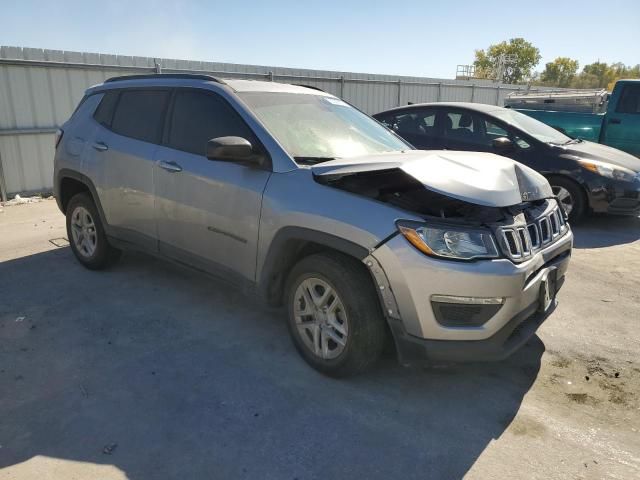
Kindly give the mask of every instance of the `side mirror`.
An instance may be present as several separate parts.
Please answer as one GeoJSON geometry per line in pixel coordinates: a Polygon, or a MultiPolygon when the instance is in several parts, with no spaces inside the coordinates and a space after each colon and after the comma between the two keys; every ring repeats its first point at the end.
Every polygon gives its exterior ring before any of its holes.
{"type": "Polygon", "coordinates": [[[209,160],[227,161],[251,164],[258,166],[262,165],[264,157],[260,154],[256,154],[251,143],[246,138],[232,136],[214,138],[208,141],[206,155],[209,160]]]}
{"type": "Polygon", "coordinates": [[[492,145],[495,151],[499,153],[507,153],[513,149],[513,142],[509,138],[505,137],[500,137],[492,140],[492,145]]]}

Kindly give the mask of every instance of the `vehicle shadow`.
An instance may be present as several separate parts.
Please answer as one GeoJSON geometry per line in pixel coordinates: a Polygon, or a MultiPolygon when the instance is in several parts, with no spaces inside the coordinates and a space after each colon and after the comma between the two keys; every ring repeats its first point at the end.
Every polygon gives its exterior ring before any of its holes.
{"type": "Polygon", "coordinates": [[[640,217],[609,216],[601,215],[594,215],[586,218],[576,225],[571,224],[574,235],[574,248],[599,248],[631,243],[640,240],[640,217]]]}
{"type": "Polygon", "coordinates": [[[133,480],[164,478],[408,478],[462,478],[492,440],[498,438],[515,418],[523,398],[537,377],[544,348],[538,337],[505,362],[420,370],[400,368],[392,357],[383,359],[371,373],[341,381],[325,377],[308,368],[295,352],[280,313],[261,309],[255,302],[206,277],[141,255],[127,254],[119,265],[107,272],[91,272],[77,265],[68,247],[1,263],[0,322],[0,468],[12,467],[40,456],[114,466],[133,480]]]}

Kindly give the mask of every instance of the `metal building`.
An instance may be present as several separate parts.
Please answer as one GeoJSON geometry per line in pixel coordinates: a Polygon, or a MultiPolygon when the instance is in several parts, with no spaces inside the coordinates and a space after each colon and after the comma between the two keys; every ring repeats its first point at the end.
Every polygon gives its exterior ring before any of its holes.
{"type": "Polygon", "coordinates": [[[342,98],[370,114],[399,105],[431,101],[467,101],[502,105],[505,96],[526,86],[502,85],[483,80],[461,81],[414,77],[313,70],[139,57],[15,47],[0,47],[0,193],[3,200],[17,193],[48,192],[52,189],[54,132],[69,116],[88,87],[113,76],[156,72],[175,73],[206,73],[222,77],[259,79],[315,86],[342,98]]]}

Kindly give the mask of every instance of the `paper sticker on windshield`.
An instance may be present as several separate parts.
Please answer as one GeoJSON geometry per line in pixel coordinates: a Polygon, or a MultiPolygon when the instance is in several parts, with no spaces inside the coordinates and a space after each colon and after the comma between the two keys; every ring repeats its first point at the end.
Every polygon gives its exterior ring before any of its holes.
{"type": "Polygon", "coordinates": [[[344,106],[349,106],[345,102],[337,98],[329,97],[324,97],[323,100],[327,102],[335,105],[344,106]]]}

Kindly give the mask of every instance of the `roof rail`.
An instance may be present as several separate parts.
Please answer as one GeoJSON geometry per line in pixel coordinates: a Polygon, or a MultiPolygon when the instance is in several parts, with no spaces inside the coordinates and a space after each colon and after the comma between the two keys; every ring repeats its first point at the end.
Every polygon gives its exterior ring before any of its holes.
{"type": "Polygon", "coordinates": [[[204,80],[211,81],[222,84],[225,82],[215,77],[209,75],[199,74],[177,73],[154,73],[156,74],[151,74],[129,75],[113,77],[106,80],[104,83],[109,83],[113,82],[130,80],[149,79],[169,78],[176,79],[181,79],[204,80]]]}

